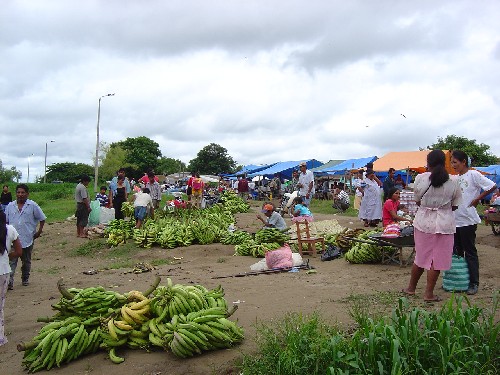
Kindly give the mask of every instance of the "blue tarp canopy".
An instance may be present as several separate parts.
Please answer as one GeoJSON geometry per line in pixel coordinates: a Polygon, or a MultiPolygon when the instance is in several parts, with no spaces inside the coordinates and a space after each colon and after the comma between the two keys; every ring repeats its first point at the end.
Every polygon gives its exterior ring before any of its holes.
{"type": "MultiPolygon", "coordinates": [[[[496,183],[498,189],[499,186],[500,188],[500,165],[491,165],[487,167],[474,167],[474,169],[476,169],[481,172],[485,173],[485,176],[496,183]]],[[[488,194],[484,199],[488,202],[490,201],[492,194],[488,194]]]]}
{"type": "Polygon", "coordinates": [[[347,171],[357,170],[365,167],[368,162],[374,162],[377,158],[375,155],[370,157],[351,159],[347,160],[336,165],[324,168],[317,168],[314,172],[314,174],[319,176],[324,175],[328,175],[343,174],[347,171]]]}
{"type": "Polygon", "coordinates": [[[476,169],[487,174],[485,176],[492,180],[498,185],[500,185],[500,165],[491,165],[487,167],[474,167],[474,169],[476,169]]]}
{"type": "Polygon", "coordinates": [[[253,173],[267,168],[273,165],[274,164],[256,165],[251,164],[243,166],[239,171],[229,174],[221,174],[221,176],[226,177],[234,177],[245,174],[253,173]]]}
{"type": "Polygon", "coordinates": [[[314,159],[308,160],[290,161],[282,162],[278,162],[270,167],[257,172],[253,172],[248,175],[249,177],[262,176],[269,178],[271,178],[277,173],[279,173],[281,178],[291,179],[292,173],[294,169],[299,170],[299,164],[305,161],[308,169],[317,167],[323,164],[323,163],[314,159]]]}

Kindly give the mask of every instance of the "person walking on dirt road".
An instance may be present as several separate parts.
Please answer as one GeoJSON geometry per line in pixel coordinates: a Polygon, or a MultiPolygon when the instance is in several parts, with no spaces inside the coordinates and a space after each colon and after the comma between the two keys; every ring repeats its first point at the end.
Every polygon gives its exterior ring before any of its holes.
{"type": "MultiPolygon", "coordinates": [[[[46,217],[37,203],[29,199],[29,187],[25,184],[20,184],[16,186],[16,201],[12,202],[7,206],[6,214],[7,223],[13,226],[19,234],[19,238],[21,242],[22,250],[22,255],[21,259],[22,263],[22,285],[28,287],[31,268],[31,257],[33,248],[34,240],[41,235],[45,223],[46,217]]],[[[11,272],[8,286],[9,290],[13,290],[15,272],[17,267],[18,258],[15,258],[10,261],[11,272]]]]}

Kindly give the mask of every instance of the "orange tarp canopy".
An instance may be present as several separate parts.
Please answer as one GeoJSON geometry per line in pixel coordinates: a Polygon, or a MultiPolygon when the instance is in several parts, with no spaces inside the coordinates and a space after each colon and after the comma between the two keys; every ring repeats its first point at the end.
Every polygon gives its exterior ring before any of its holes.
{"type": "MultiPolygon", "coordinates": [[[[432,150],[424,150],[422,151],[391,152],[378,159],[374,163],[374,171],[379,172],[387,172],[390,168],[394,168],[396,170],[404,170],[409,169],[417,172],[418,173],[422,173],[426,171],[427,159],[427,155],[432,150]]],[[[446,155],[446,168],[449,173],[455,173],[451,167],[450,162],[450,151],[444,151],[446,155]]]]}

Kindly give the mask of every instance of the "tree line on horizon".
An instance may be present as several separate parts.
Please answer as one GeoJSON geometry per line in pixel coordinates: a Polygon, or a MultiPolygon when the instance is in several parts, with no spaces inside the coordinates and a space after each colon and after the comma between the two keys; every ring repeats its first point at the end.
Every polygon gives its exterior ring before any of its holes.
{"type": "MultiPolygon", "coordinates": [[[[99,170],[99,179],[103,182],[111,179],[119,168],[125,168],[127,176],[138,179],[146,172],[150,170],[157,174],[166,175],[181,172],[198,172],[202,174],[217,175],[223,173],[233,173],[241,168],[228,153],[227,149],[215,143],[211,143],[200,150],[194,159],[190,160],[187,165],[179,159],[163,156],[158,143],[145,136],[129,137],[122,141],[109,144],[101,143],[100,147],[99,170]]],[[[430,150],[435,149],[450,150],[459,149],[467,153],[472,158],[472,166],[487,166],[499,163],[499,158],[490,152],[490,146],[483,143],[478,144],[475,140],[471,140],[464,137],[453,135],[449,135],[444,138],[439,136],[437,142],[420,150],[430,150]]],[[[53,181],[76,182],[84,174],[94,176],[94,167],[84,163],[64,162],[66,163],[55,163],[47,166],[47,181],[53,181]]],[[[4,168],[0,159],[0,182],[21,181],[22,173],[14,167],[4,168]]],[[[35,182],[43,182],[43,176],[39,176],[35,182]]]]}

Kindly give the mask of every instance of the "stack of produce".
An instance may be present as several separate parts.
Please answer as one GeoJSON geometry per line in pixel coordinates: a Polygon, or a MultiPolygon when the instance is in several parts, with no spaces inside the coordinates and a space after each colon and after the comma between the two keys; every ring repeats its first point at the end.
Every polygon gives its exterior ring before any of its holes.
{"type": "Polygon", "coordinates": [[[128,202],[123,202],[122,205],[121,211],[125,217],[133,218],[134,216],[134,206],[132,202],[130,202],[126,201],[128,202]]]}
{"type": "Polygon", "coordinates": [[[138,291],[121,294],[98,287],[79,289],[66,289],[60,281],[58,287],[62,295],[61,299],[54,307],[58,312],[51,318],[40,318],[39,321],[49,321],[34,338],[31,342],[18,344],[18,350],[24,351],[23,364],[28,371],[33,372],[54,367],[101,349],[107,350],[112,363],[120,363],[125,360],[115,352],[119,347],[148,350],[154,346],[169,350],[175,355],[183,358],[199,354],[204,351],[230,347],[243,340],[243,331],[237,324],[226,319],[236,310],[235,306],[228,312],[227,302],[224,298],[224,291],[221,286],[210,291],[201,285],[189,285],[173,284],[169,278],[166,286],[158,286],[160,280],[158,276],[156,280],[144,294],[138,291]],[[154,297],[148,298],[151,293],[154,297]]]}
{"type": "Polygon", "coordinates": [[[247,232],[239,230],[237,230],[233,232],[226,231],[221,237],[221,243],[224,244],[238,245],[248,241],[252,240],[252,235],[247,232]]]}
{"type": "Polygon", "coordinates": [[[230,191],[225,191],[221,196],[220,201],[223,202],[224,209],[233,213],[243,213],[248,212],[250,207],[248,203],[240,197],[234,192],[230,191]]]}
{"type": "Polygon", "coordinates": [[[286,233],[274,228],[270,228],[264,229],[258,231],[255,236],[255,240],[250,239],[235,246],[235,255],[259,257],[264,257],[266,252],[274,250],[282,247],[284,243],[289,241],[290,237],[286,233]]]}
{"type": "Polygon", "coordinates": [[[147,219],[144,223],[143,228],[134,230],[133,235],[134,240],[139,247],[148,248],[156,244],[164,248],[172,248],[180,246],[188,246],[193,243],[206,244],[213,243],[220,240],[222,234],[226,232],[229,225],[234,222],[234,217],[230,212],[225,210],[219,205],[214,206],[203,210],[187,209],[176,212],[172,215],[164,217],[157,217],[154,219],[147,219]]]}
{"type": "Polygon", "coordinates": [[[127,239],[132,238],[135,225],[134,221],[118,219],[117,221],[116,219],[109,222],[107,227],[105,231],[105,235],[107,239],[106,243],[110,246],[115,246],[125,244],[127,239]]]}
{"type": "Polygon", "coordinates": [[[347,261],[351,263],[377,263],[381,261],[382,257],[381,247],[369,240],[369,236],[379,232],[378,230],[362,231],[358,231],[358,235],[352,236],[362,241],[367,241],[368,243],[356,241],[350,241],[349,244],[350,246],[344,256],[347,261]]]}
{"type": "Polygon", "coordinates": [[[290,239],[290,236],[276,228],[265,228],[267,229],[262,229],[255,233],[255,240],[258,244],[267,243],[278,243],[282,245],[290,239]]]}
{"type": "Polygon", "coordinates": [[[60,367],[61,364],[66,363],[83,355],[96,352],[99,348],[101,340],[101,332],[99,318],[90,318],[83,320],[76,316],[72,316],[60,321],[56,321],[46,324],[34,338],[32,342],[18,345],[18,350],[25,350],[22,365],[30,372],[35,372],[44,369],[50,370],[54,366],[60,367]]]}
{"type": "Polygon", "coordinates": [[[278,243],[264,243],[258,244],[255,240],[250,240],[235,246],[235,255],[243,256],[264,257],[266,252],[278,249],[283,246],[278,243]]]}

